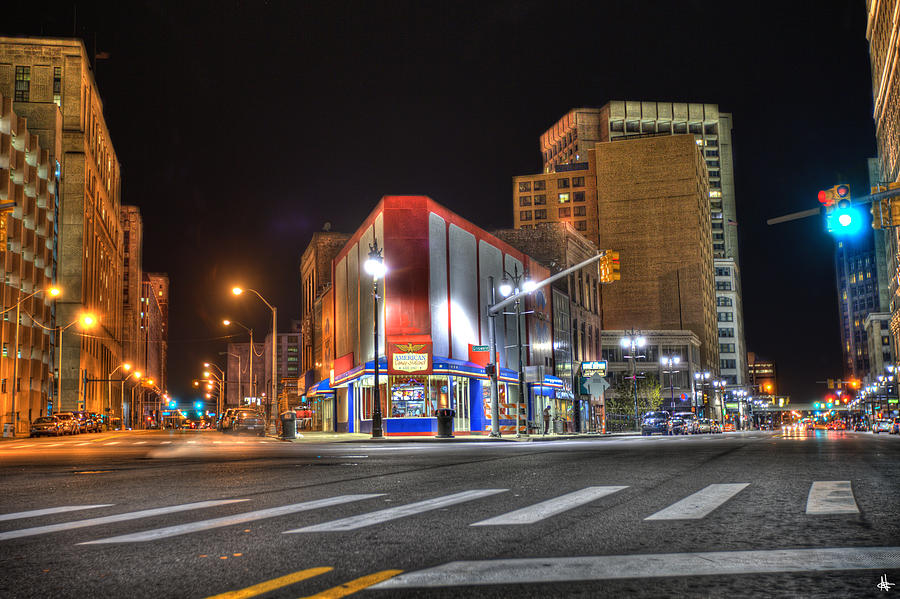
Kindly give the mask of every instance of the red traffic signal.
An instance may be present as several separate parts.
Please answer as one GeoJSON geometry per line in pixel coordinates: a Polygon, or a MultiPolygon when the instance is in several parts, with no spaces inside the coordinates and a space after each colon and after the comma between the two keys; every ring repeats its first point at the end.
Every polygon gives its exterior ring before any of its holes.
{"type": "Polygon", "coordinates": [[[839,185],[835,187],[836,194],[841,198],[845,198],[849,196],[850,192],[848,185],[839,185]]]}
{"type": "Polygon", "coordinates": [[[826,190],[820,190],[818,193],[818,201],[825,206],[830,206],[834,204],[834,200],[826,190]]]}

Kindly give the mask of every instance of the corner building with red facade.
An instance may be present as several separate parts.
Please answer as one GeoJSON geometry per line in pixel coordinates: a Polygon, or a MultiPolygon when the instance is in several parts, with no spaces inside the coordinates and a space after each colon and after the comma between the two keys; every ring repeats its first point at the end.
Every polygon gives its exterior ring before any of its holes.
{"type": "MultiPolygon", "coordinates": [[[[527,271],[534,281],[548,277],[548,271],[523,253],[424,196],[385,196],[332,261],[332,287],[323,299],[322,331],[332,331],[333,339],[323,341],[330,376],[315,386],[318,394],[326,384],[335,395],[337,431],[371,432],[374,388],[373,280],[364,267],[373,241],[382,249],[387,273],[378,284],[378,349],[380,394],[385,435],[432,435],[437,432],[435,410],[448,407],[455,410],[454,431],[458,434],[486,434],[491,428],[490,383],[484,368],[489,359],[490,332],[487,311],[491,301],[491,279],[497,289],[505,271],[527,271]]],[[[519,396],[515,316],[496,316],[501,431],[513,433],[519,396]]],[[[544,289],[537,289],[527,299],[521,311],[534,311],[521,319],[525,364],[546,366],[551,372],[552,346],[550,305],[544,289]]],[[[562,380],[545,375],[540,383],[528,383],[528,401],[523,406],[522,423],[539,420],[540,409],[555,398],[562,380]]]]}

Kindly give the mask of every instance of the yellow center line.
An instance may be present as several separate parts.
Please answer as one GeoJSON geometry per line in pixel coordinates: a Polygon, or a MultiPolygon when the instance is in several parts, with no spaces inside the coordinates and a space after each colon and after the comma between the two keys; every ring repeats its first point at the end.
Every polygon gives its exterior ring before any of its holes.
{"type": "Polygon", "coordinates": [[[356,579],[338,586],[301,599],[339,599],[369,587],[373,585],[398,575],[404,571],[401,570],[385,570],[365,576],[356,579]]]}
{"type": "Polygon", "coordinates": [[[260,583],[240,590],[231,591],[209,597],[206,599],[246,599],[252,597],[293,584],[300,581],[323,574],[332,570],[332,567],[317,567],[296,572],[260,583]]]}

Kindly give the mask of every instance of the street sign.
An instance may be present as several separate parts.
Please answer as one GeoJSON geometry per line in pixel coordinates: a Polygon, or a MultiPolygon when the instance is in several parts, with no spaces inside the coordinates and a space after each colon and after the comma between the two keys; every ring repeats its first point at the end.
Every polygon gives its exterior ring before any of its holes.
{"type": "Polygon", "coordinates": [[[583,376],[590,377],[597,374],[602,377],[605,377],[607,373],[607,361],[602,360],[600,361],[590,361],[582,362],[581,367],[583,376]]]}
{"type": "Polygon", "coordinates": [[[490,346],[488,345],[473,345],[470,349],[474,352],[489,352],[490,350],[490,346]]]}

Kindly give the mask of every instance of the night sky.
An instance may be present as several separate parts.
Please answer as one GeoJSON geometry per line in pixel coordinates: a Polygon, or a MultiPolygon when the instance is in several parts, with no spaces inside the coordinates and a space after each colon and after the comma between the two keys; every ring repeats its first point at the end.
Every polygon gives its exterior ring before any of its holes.
{"type": "Polygon", "coordinates": [[[222,317],[241,320],[262,335],[270,328],[270,313],[256,298],[233,299],[229,291],[234,284],[255,288],[278,307],[281,324],[299,316],[299,258],[311,235],[329,221],[337,231],[353,232],[383,194],[425,194],[486,229],[511,226],[511,176],[541,171],[538,136],[572,107],[600,106],[613,99],[708,102],[733,115],[735,168],[747,349],[777,361],[781,390],[804,402],[825,389],[814,381],[842,375],[832,241],[817,218],[769,227],[765,219],[816,206],[817,190],[846,181],[857,196],[867,192],[866,159],[876,154],[864,2],[547,2],[244,2],[218,1],[78,3],[76,22],[72,2],[49,6],[18,2],[19,15],[0,25],[6,35],[82,36],[89,51],[110,53],[95,68],[108,125],[124,174],[123,203],[140,206],[144,221],[144,270],[170,274],[169,391],[185,400],[204,360],[224,350],[222,317]]]}

